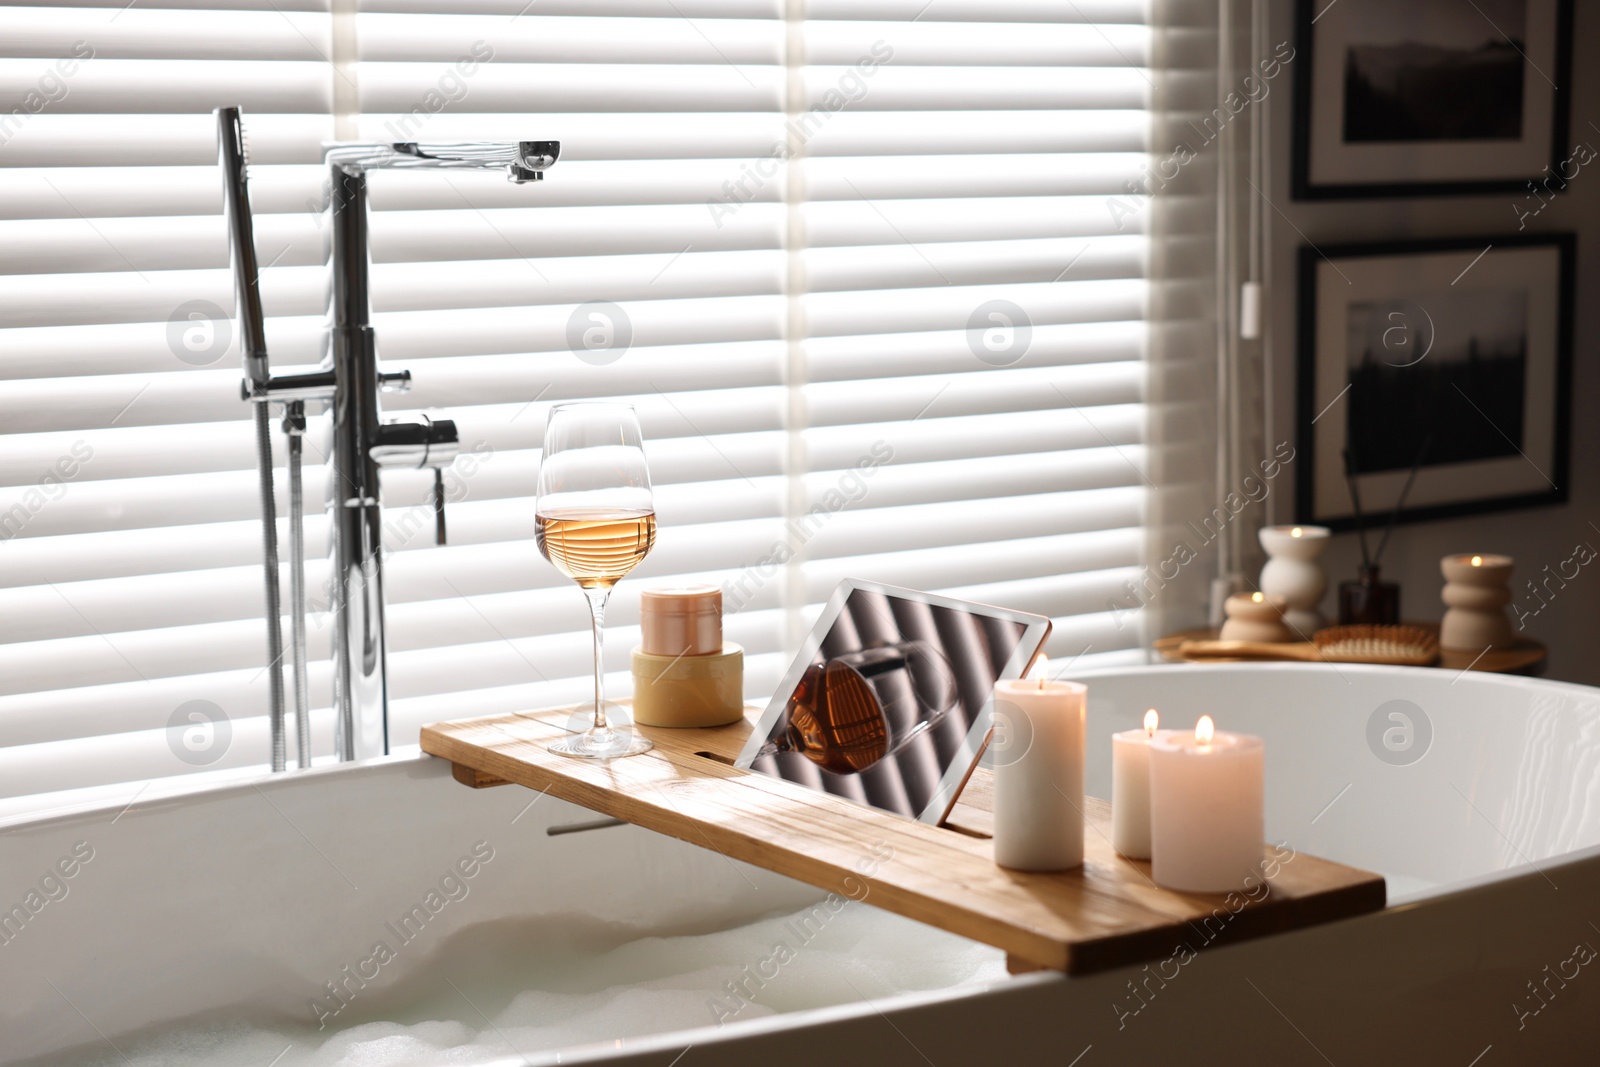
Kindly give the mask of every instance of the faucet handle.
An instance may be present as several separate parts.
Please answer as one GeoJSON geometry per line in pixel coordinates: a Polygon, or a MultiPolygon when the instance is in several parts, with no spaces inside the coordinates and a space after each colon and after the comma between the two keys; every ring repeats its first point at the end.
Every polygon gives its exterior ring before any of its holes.
{"type": "Polygon", "coordinates": [[[378,377],[379,387],[382,392],[397,393],[409,392],[412,382],[410,369],[390,372],[379,372],[378,377]]]}
{"type": "Polygon", "coordinates": [[[440,468],[451,464],[459,451],[459,436],[455,422],[447,419],[435,419],[420,413],[417,419],[394,419],[379,426],[375,440],[370,449],[371,459],[381,467],[420,469],[426,467],[440,468]]]}
{"type": "Polygon", "coordinates": [[[436,544],[446,545],[445,496],[443,468],[450,466],[459,452],[459,434],[454,420],[434,419],[423,412],[415,419],[394,419],[379,426],[375,441],[370,448],[370,458],[381,467],[421,469],[430,466],[434,471],[433,499],[436,544]]]}
{"type": "Polygon", "coordinates": [[[443,467],[435,466],[434,471],[434,501],[436,545],[444,546],[447,542],[447,537],[445,511],[445,489],[443,475],[443,467]]]}

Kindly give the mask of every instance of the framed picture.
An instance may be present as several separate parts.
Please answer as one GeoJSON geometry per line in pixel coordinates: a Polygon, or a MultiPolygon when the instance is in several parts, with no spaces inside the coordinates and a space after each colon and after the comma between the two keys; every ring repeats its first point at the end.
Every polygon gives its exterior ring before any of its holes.
{"type": "Polygon", "coordinates": [[[1574,236],[1559,234],[1301,248],[1299,263],[1299,355],[1297,381],[1297,521],[1344,530],[1357,526],[1344,460],[1347,451],[1363,513],[1372,524],[1393,509],[1414,466],[1418,473],[1399,521],[1406,522],[1565,502],[1568,497],[1574,236]]]}
{"type": "Polygon", "coordinates": [[[1527,192],[1529,182],[1547,183],[1551,192],[1564,188],[1563,167],[1575,152],[1567,143],[1570,101],[1572,1],[1560,0],[1298,0],[1293,189],[1295,199],[1315,199],[1527,192]]]}

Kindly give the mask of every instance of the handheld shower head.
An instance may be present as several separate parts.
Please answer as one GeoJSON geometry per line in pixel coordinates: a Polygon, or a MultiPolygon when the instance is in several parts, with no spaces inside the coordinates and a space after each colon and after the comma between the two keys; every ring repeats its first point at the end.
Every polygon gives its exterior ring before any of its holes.
{"type": "Polygon", "coordinates": [[[264,317],[259,293],[258,270],[247,182],[248,145],[239,107],[217,108],[219,163],[223,178],[224,206],[228,229],[231,263],[239,314],[240,344],[247,376],[253,383],[264,384],[269,376],[268,360],[264,336],[264,317]]]}

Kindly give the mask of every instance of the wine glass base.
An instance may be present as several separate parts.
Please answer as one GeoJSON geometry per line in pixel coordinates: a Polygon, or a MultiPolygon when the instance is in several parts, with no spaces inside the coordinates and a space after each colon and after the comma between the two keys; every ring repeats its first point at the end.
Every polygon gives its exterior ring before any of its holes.
{"type": "Polygon", "coordinates": [[[548,746],[551,752],[567,757],[603,760],[637,755],[650,750],[653,746],[649,740],[630,733],[612,731],[609,737],[596,737],[587,733],[572,736],[555,741],[548,746]]]}

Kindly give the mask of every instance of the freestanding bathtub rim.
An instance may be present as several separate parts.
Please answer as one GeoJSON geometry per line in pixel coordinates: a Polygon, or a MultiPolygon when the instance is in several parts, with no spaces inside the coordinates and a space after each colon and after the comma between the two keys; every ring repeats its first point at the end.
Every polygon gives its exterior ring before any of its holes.
{"type": "MultiPolygon", "coordinates": [[[[449,776],[449,764],[410,746],[399,753],[348,763],[333,763],[273,774],[265,765],[232,769],[215,776],[202,773],[154,780],[144,785],[122,784],[128,791],[126,797],[109,795],[118,785],[93,788],[91,796],[47,809],[21,811],[0,817],[0,837],[32,828],[44,828],[92,815],[146,810],[190,799],[236,797],[264,787],[280,787],[330,776],[371,774],[400,765],[412,765],[425,777],[449,776]]],[[[1322,671],[1334,677],[1341,673],[1412,680],[1437,677],[1440,669],[1369,664],[1328,664],[1286,662],[1210,664],[1178,663],[1099,667],[1071,673],[1074,680],[1149,675],[1160,679],[1193,674],[1199,677],[1238,672],[1293,676],[1322,671]]],[[[1580,684],[1526,676],[1463,671],[1449,684],[1465,683],[1474,688],[1498,688],[1561,694],[1600,706],[1600,689],[1580,684]]],[[[1416,899],[1428,899],[1456,890],[1503,880],[1525,869],[1539,870],[1537,863],[1525,863],[1434,888],[1416,899]]],[[[1562,859],[1585,859],[1600,852],[1600,847],[1563,854],[1562,859]]]]}
{"type": "MultiPolygon", "coordinates": [[[[1372,676],[1411,679],[1435,679],[1448,672],[1438,667],[1419,667],[1377,664],[1297,661],[1235,661],[1212,663],[1156,663],[1145,665],[1095,667],[1058,675],[1078,680],[1148,674],[1154,677],[1189,675],[1201,677],[1219,673],[1304,674],[1323,673],[1336,677],[1343,672],[1372,676]]],[[[1578,698],[1600,703],[1600,688],[1582,684],[1533,676],[1469,670],[1462,670],[1448,685],[1464,683],[1474,687],[1505,688],[1541,691],[1558,690],[1578,698]]]]}
{"type": "MultiPolygon", "coordinates": [[[[174,802],[204,798],[221,799],[245,794],[264,786],[286,786],[335,775],[359,775],[402,764],[414,764],[432,777],[436,775],[426,762],[434,758],[417,751],[346,763],[334,763],[275,773],[265,764],[249,768],[235,768],[216,776],[200,773],[153,780],[144,785],[132,783],[92,788],[92,796],[48,808],[0,816],[0,837],[22,830],[56,825],[90,816],[112,813],[119,819],[122,814],[166,806],[174,802]],[[112,800],[103,798],[114,788],[127,794],[112,800]]],[[[445,762],[441,772],[448,777],[449,765],[445,762]]]]}
{"type": "MultiPolygon", "coordinates": [[[[944,988],[915,991],[766,1016],[610,1041],[596,1041],[528,1056],[512,1055],[493,1061],[493,1067],[593,1062],[619,1056],[660,1056],[664,1065],[691,1045],[732,1043],[746,1037],[781,1034],[802,1028],[874,1018],[909,1009],[922,1009],[997,993],[1019,992],[1049,983],[1069,992],[1075,979],[1051,971],[944,988]]],[[[129,785],[120,797],[89,800],[44,812],[20,813],[0,820],[0,837],[71,824],[86,819],[113,820],[127,813],[182,807],[188,801],[241,797],[297,788],[332,775],[390,775],[397,781],[436,782],[455,790],[448,762],[410,752],[349,765],[332,764],[290,774],[231,771],[226,779],[192,777],[160,781],[144,787],[129,785]]],[[[1548,893],[1545,881],[1565,879],[1565,872],[1600,872],[1600,844],[1438,884],[1371,914],[1345,920],[1345,929],[1375,945],[1428,909],[1488,898],[1511,887],[1530,895],[1548,893]]],[[[1337,667],[1296,664],[1198,665],[1090,669],[1073,675],[1082,679],[1119,678],[1136,682],[1140,675],[1180,680],[1194,671],[1244,673],[1254,676],[1326,674],[1328,683],[1336,685],[1335,670],[1379,677],[1428,678],[1438,681],[1444,672],[1427,669],[1345,665],[1337,667]]],[[[1563,696],[1591,706],[1600,703],[1600,689],[1540,679],[1475,674],[1457,678],[1463,688],[1563,696]]],[[[1204,954],[1234,955],[1279,939],[1269,938],[1235,945],[1219,944],[1204,954]]],[[[1305,931],[1281,934],[1283,950],[1292,955],[1303,951],[1290,942],[1305,931]]]]}

